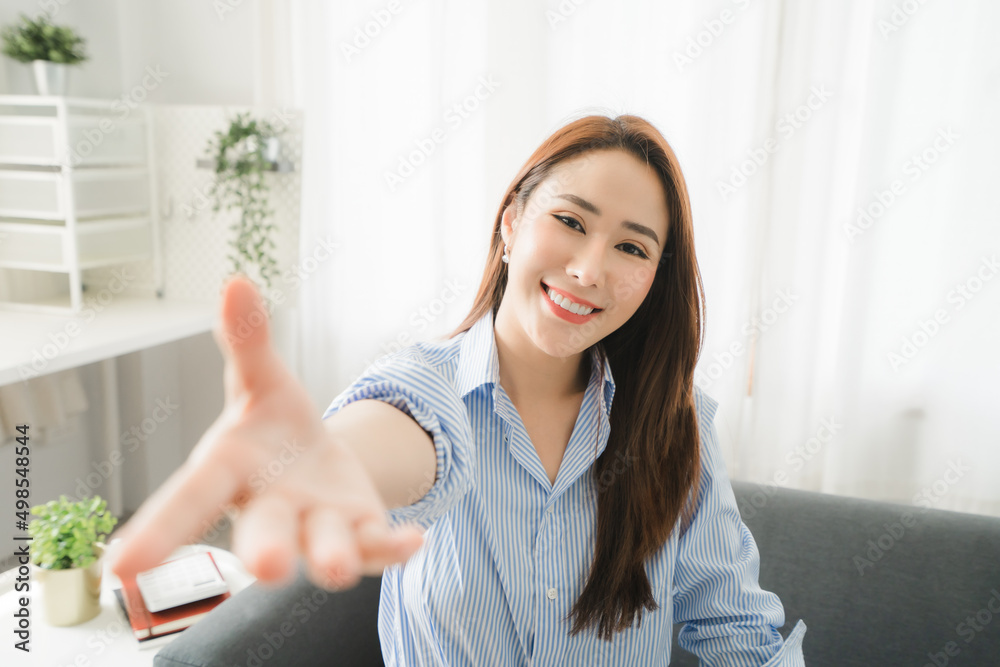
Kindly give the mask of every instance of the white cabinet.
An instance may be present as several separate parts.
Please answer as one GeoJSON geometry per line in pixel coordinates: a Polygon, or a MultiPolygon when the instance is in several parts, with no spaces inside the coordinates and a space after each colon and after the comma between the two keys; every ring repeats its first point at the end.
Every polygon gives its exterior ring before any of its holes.
{"type": "Polygon", "coordinates": [[[141,104],[130,108],[121,101],[53,96],[0,96],[0,268],[65,274],[68,279],[68,296],[64,305],[0,301],[7,308],[65,312],[79,311],[83,306],[81,270],[149,258],[154,260],[156,276],[161,275],[157,230],[155,181],[152,171],[150,110],[141,104]]]}

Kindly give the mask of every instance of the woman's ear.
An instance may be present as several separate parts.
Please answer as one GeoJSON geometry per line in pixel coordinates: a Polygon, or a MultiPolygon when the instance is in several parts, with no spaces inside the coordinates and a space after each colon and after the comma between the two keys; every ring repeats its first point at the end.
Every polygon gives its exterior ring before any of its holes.
{"type": "Polygon", "coordinates": [[[516,216],[515,206],[512,204],[506,207],[503,213],[501,221],[501,235],[505,244],[511,245],[511,240],[514,234],[514,229],[517,223],[516,216]]]}

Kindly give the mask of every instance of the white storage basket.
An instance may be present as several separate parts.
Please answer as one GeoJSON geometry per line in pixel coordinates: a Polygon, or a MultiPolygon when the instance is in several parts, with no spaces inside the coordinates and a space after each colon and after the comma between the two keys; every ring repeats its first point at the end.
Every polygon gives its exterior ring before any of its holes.
{"type": "Polygon", "coordinates": [[[68,187],[72,187],[76,216],[82,218],[133,213],[149,210],[149,175],[146,169],[89,169],[60,172],[40,172],[0,170],[0,216],[52,220],[64,220],[69,214],[68,187]]]}
{"type": "Polygon", "coordinates": [[[61,270],[66,265],[63,245],[66,230],[61,226],[48,226],[36,224],[14,223],[0,223],[0,265],[12,268],[43,270],[61,270]]]}
{"type": "Polygon", "coordinates": [[[55,107],[48,105],[31,106],[27,105],[10,106],[0,104],[0,163],[31,165],[80,167],[122,165],[144,165],[147,158],[145,113],[126,109],[115,112],[112,107],[99,107],[68,103],[66,107],[66,123],[62,126],[55,107]]]}
{"type": "MultiPolygon", "coordinates": [[[[152,251],[152,235],[148,217],[136,217],[119,219],[104,219],[78,224],[76,239],[80,269],[130,261],[148,257],[152,251]]],[[[73,269],[70,231],[62,225],[44,225],[25,223],[0,223],[0,266],[23,269],[66,272],[73,269]]]]}
{"type": "MultiPolygon", "coordinates": [[[[155,185],[151,172],[151,118],[148,107],[126,108],[115,101],[53,96],[0,96],[0,270],[0,274],[66,274],[69,286],[68,307],[72,312],[82,309],[82,270],[151,258],[158,264],[155,185]]],[[[0,305],[27,308],[32,304],[11,294],[0,305]]],[[[52,310],[47,304],[38,303],[39,310],[52,310]]]]}

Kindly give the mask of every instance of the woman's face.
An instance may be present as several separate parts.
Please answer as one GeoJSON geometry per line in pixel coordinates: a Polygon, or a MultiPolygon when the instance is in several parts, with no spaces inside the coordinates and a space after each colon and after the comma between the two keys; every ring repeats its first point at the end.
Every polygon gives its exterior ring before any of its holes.
{"type": "Polygon", "coordinates": [[[655,170],[622,150],[594,150],[559,164],[530,196],[520,217],[516,217],[515,205],[509,206],[502,215],[502,236],[509,249],[508,282],[501,306],[509,309],[538,348],[554,357],[566,357],[583,351],[623,325],[638,310],[653,282],[667,233],[668,215],[665,192],[655,170]],[[551,301],[548,291],[582,305],[600,308],[588,314],[576,314],[551,301]]]}

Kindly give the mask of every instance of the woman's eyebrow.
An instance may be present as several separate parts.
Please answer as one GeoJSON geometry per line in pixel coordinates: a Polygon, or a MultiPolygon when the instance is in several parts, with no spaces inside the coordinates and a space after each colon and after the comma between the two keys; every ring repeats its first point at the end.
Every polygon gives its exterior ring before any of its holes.
{"type": "MultiPolygon", "coordinates": [[[[589,212],[599,216],[602,212],[595,205],[584,199],[576,195],[567,193],[565,194],[556,195],[557,198],[561,198],[572,202],[589,212]]],[[[621,225],[637,233],[645,235],[651,238],[659,245],[659,241],[658,236],[654,230],[644,225],[630,221],[623,221],[621,225]]]]}

